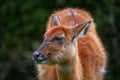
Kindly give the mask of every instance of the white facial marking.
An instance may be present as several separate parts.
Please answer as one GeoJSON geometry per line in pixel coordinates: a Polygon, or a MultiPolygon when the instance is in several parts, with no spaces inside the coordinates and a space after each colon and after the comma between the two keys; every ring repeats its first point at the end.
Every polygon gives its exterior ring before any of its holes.
{"type": "Polygon", "coordinates": [[[45,74],[45,70],[41,70],[39,73],[40,77],[41,76],[45,74]]]}
{"type": "Polygon", "coordinates": [[[45,70],[40,67],[38,67],[38,74],[41,76],[45,74],[47,72],[45,70]]]}
{"type": "Polygon", "coordinates": [[[61,57],[61,55],[56,55],[55,58],[56,61],[60,61],[61,57]]]}
{"type": "Polygon", "coordinates": [[[62,45],[62,50],[66,50],[67,46],[65,43],[63,44],[62,45]]]}
{"type": "Polygon", "coordinates": [[[58,36],[65,37],[65,36],[66,35],[62,34],[58,36]]]}
{"type": "Polygon", "coordinates": [[[40,56],[39,59],[42,60],[44,59],[40,56]]]}
{"type": "Polygon", "coordinates": [[[77,51],[75,47],[75,42],[74,45],[72,43],[71,47],[72,45],[72,50],[71,55],[74,56],[75,56],[77,52],[75,51],[77,51]]]}
{"type": "Polygon", "coordinates": [[[45,43],[45,44],[49,44],[52,43],[48,41],[46,42],[45,43]]]}

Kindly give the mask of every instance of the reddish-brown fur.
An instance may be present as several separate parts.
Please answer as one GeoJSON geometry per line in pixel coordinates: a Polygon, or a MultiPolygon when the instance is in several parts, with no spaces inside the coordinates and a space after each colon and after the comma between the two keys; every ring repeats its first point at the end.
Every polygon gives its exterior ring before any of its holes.
{"type": "MultiPolygon", "coordinates": [[[[41,64],[37,65],[38,72],[38,76],[39,80],[103,80],[104,71],[100,71],[106,66],[106,53],[98,35],[97,35],[94,22],[92,22],[88,31],[87,34],[82,37],[78,38],[76,38],[76,43],[77,45],[76,50],[78,50],[76,56],[75,56],[69,60],[71,60],[70,63],[73,67],[71,68],[73,68],[72,72],[68,73],[63,72],[63,73],[58,70],[58,66],[57,64],[50,66],[45,64],[41,64]],[[66,78],[67,77],[69,78],[66,78]]],[[[68,9],[60,10],[62,11],[57,11],[54,13],[58,16],[59,16],[61,22],[61,26],[55,27],[51,26],[51,18],[49,19],[45,35],[44,36],[45,39],[51,39],[59,34],[60,34],[64,33],[66,37],[65,41],[69,44],[71,39],[72,34],[69,33],[68,30],[73,28],[73,27],[77,25],[88,21],[92,19],[91,15],[86,11],[81,9],[77,9],[67,8],[68,9]],[[73,12],[75,14],[73,15],[72,16],[70,11],[72,9],[73,12]]],[[[52,45],[48,47],[47,48],[47,49],[43,50],[45,53],[46,54],[51,50],[54,52],[58,50],[60,48],[53,44],[53,47],[52,45]],[[51,49],[48,49],[49,47],[51,49]]],[[[70,51],[67,52],[70,53],[70,51]]]]}

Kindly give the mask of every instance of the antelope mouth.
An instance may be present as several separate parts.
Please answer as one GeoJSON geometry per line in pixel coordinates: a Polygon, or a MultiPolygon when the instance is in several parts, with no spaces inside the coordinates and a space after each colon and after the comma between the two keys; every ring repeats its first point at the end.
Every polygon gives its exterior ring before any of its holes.
{"type": "Polygon", "coordinates": [[[40,64],[44,63],[49,60],[51,53],[49,53],[46,55],[41,54],[36,51],[33,53],[32,59],[34,62],[38,64],[39,63],[40,64]]]}

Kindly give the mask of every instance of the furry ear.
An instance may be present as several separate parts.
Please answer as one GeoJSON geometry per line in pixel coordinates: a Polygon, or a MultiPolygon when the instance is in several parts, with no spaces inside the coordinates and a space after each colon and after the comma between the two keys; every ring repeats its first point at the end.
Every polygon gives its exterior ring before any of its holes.
{"type": "Polygon", "coordinates": [[[51,26],[54,27],[52,26],[57,26],[61,25],[61,23],[59,17],[55,14],[54,13],[51,17],[51,26]]]}
{"type": "Polygon", "coordinates": [[[78,25],[73,28],[72,29],[73,34],[74,32],[73,39],[78,36],[81,37],[83,37],[87,32],[89,28],[91,23],[93,20],[91,20],[89,21],[78,25]]]}

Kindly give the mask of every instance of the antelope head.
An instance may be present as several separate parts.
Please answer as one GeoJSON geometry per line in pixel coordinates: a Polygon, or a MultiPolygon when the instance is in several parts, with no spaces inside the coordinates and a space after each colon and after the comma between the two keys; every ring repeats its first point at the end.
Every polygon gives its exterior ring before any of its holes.
{"type": "Polygon", "coordinates": [[[80,24],[72,28],[66,27],[62,25],[58,16],[54,14],[54,15],[51,16],[51,28],[46,31],[44,35],[44,39],[42,43],[38,49],[33,53],[33,58],[37,63],[42,64],[46,64],[50,65],[57,64],[63,64],[68,61],[77,54],[76,41],[77,40],[75,40],[77,36],[81,36],[80,37],[84,36],[87,32],[90,25],[91,21],[90,21],[83,23],[80,24]]]}

